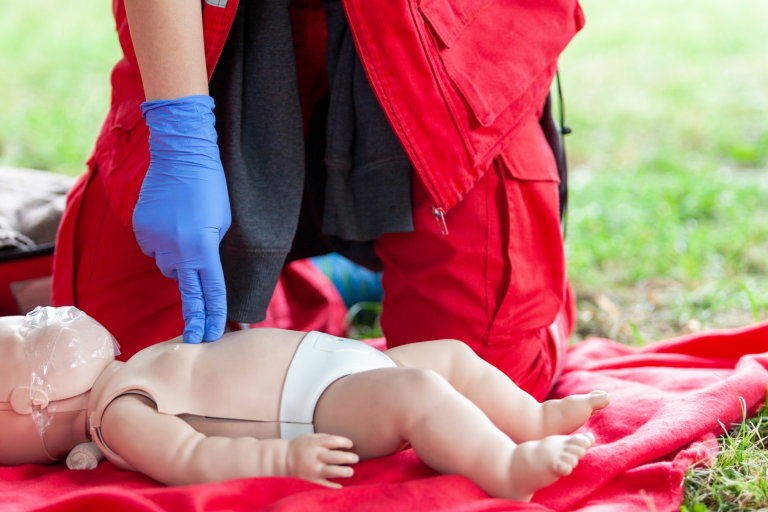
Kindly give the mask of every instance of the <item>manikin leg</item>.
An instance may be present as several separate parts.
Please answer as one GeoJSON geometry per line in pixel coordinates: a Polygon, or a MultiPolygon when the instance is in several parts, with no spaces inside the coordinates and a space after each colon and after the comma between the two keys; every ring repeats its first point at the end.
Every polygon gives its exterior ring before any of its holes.
{"type": "Polygon", "coordinates": [[[439,340],[400,346],[386,352],[399,366],[430,369],[441,375],[458,391],[481,409],[495,425],[517,443],[540,439],[550,435],[570,434],[583,425],[596,410],[606,407],[611,399],[606,392],[594,391],[588,395],[575,395],[559,400],[552,400],[540,403],[517,387],[506,375],[480,358],[467,345],[455,340],[439,340]]]}
{"type": "Polygon", "coordinates": [[[561,476],[569,474],[593,442],[591,435],[553,436],[517,445],[491,422],[479,408],[456,390],[443,378],[433,371],[414,368],[389,368],[359,373],[338,380],[324,392],[315,410],[314,421],[316,431],[345,436],[354,442],[353,450],[363,459],[393,454],[408,441],[424,463],[441,473],[465,475],[492,496],[523,501],[529,500],[535,491],[551,484],[561,476]]]}

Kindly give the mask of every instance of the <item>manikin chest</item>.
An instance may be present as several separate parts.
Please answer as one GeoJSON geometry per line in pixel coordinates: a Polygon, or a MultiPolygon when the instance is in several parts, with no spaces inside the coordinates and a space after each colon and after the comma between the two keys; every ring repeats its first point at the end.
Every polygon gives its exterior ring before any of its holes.
{"type": "Polygon", "coordinates": [[[283,384],[292,359],[305,333],[272,329],[254,329],[225,335],[217,342],[200,345],[187,345],[173,341],[152,346],[136,354],[111,377],[100,397],[97,409],[102,411],[115,397],[131,392],[143,394],[154,401],[159,412],[182,417],[196,429],[208,435],[225,435],[230,438],[245,435],[261,438],[265,435],[255,435],[253,422],[278,422],[283,384]],[[231,431],[238,435],[226,435],[223,431],[231,431]]]}

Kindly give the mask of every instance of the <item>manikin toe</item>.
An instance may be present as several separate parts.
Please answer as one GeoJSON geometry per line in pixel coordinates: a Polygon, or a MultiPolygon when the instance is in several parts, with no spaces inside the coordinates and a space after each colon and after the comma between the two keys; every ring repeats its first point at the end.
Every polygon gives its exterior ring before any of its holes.
{"type": "MultiPolygon", "coordinates": [[[[308,433],[291,439],[281,438],[281,401],[287,374],[306,333],[272,329],[255,329],[226,334],[218,342],[198,345],[182,344],[180,338],[151,346],[124,363],[108,358],[86,362],[93,367],[61,372],[57,377],[74,396],[56,396],[59,405],[42,437],[23,405],[10,403],[15,389],[30,386],[30,370],[20,329],[24,317],[4,317],[0,319],[0,465],[55,462],[66,456],[70,449],[96,434],[106,457],[121,468],[136,470],[168,485],[198,484],[245,477],[294,476],[334,488],[340,485],[327,479],[349,477],[357,460],[390,455],[409,442],[423,462],[439,472],[464,475],[493,497],[527,501],[538,490],[569,474],[595,441],[591,434],[570,434],[611,401],[607,393],[599,392],[540,403],[514,385],[504,374],[475,355],[465,344],[454,340],[437,340],[401,346],[372,356],[392,364],[338,378],[319,393],[308,433]]],[[[91,327],[81,336],[102,336],[91,327]]],[[[356,342],[334,338],[348,344],[344,350],[353,350],[356,342]]]]}

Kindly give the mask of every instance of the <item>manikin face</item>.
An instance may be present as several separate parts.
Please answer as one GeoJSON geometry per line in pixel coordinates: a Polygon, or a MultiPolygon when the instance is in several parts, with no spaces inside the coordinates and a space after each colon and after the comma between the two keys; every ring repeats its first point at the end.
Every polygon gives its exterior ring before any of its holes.
{"type": "Polygon", "coordinates": [[[110,334],[98,323],[75,308],[39,308],[25,317],[0,317],[0,465],[13,465],[33,462],[50,463],[61,457],[60,443],[53,440],[61,437],[60,426],[86,414],[81,405],[73,408],[71,402],[83,403],[72,399],[89,391],[102,371],[114,358],[116,344],[110,334]]]}

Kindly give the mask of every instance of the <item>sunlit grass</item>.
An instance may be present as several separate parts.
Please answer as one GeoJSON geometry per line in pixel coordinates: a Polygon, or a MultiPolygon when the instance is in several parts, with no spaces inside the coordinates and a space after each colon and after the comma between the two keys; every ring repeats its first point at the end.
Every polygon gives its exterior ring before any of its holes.
{"type": "Polygon", "coordinates": [[[0,1],[0,164],[49,170],[75,175],[85,171],[84,163],[93,145],[101,123],[108,110],[110,99],[109,71],[121,56],[111,13],[111,2],[106,0],[76,0],[61,2],[44,0],[0,1]]]}
{"type": "Polygon", "coordinates": [[[715,460],[709,465],[698,465],[687,472],[684,484],[686,497],[681,512],[698,512],[713,511],[724,512],[768,509],[768,445],[768,414],[764,408],[756,417],[742,422],[720,439],[719,450],[715,460]]]}
{"type": "Polygon", "coordinates": [[[608,0],[584,0],[582,4],[588,23],[562,56],[561,68],[569,124],[574,130],[567,140],[572,173],[567,245],[569,273],[576,287],[582,312],[577,339],[592,335],[605,335],[632,344],[639,334],[646,342],[702,328],[736,326],[754,321],[753,306],[760,317],[768,306],[768,57],[768,10],[762,0],[613,2],[608,0]],[[616,304],[613,316],[597,303],[596,296],[604,304],[616,304]]]}

